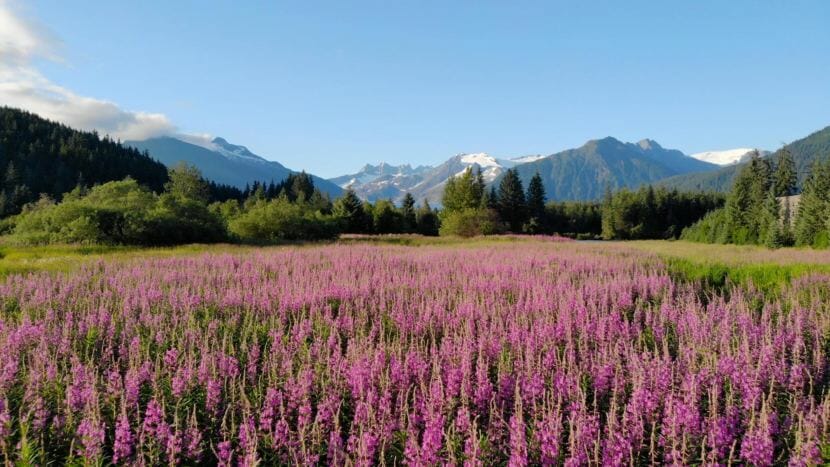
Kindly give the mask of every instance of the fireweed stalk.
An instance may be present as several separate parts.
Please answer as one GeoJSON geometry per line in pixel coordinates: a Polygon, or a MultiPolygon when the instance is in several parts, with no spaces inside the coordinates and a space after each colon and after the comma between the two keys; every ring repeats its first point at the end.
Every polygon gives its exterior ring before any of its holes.
{"type": "Polygon", "coordinates": [[[274,465],[279,464],[325,464],[602,465],[724,463],[812,465],[826,460],[830,411],[828,367],[830,279],[818,275],[799,280],[773,300],[737,287],[726,295],[704,294],[693,285],[674,283],[656,257],[618,249],[606,252],[561,242],[516,242],[487,247],[328,246],[88,265],[69,275],[11,275],[0,286],[0,448],[7,463],[21,460],[22,450],[33,463],[274,465]]]}

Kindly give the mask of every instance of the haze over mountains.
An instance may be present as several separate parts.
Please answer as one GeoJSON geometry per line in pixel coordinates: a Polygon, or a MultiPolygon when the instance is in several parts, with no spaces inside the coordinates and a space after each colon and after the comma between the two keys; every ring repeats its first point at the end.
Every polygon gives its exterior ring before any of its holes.
{"type": "MultiPolygon", "coordinates": [[[[211,138],[184,135],[179,137],[165,136],[139,141],[126,141],[124,144],[149,153],[150,156],[169,167],[174,166],[180,162],[187,162],[199,168],[204,177],[216,182],[242,188],[254,182],[280,182],[293,172],[278,162],[266,159],[251,152],[244,146],[231,144],[221,137],[211,138]]],[[[332,196],[339,196],[343,190],[335,184],[317,176],[311,175],[316,186],[332,196]]]]}

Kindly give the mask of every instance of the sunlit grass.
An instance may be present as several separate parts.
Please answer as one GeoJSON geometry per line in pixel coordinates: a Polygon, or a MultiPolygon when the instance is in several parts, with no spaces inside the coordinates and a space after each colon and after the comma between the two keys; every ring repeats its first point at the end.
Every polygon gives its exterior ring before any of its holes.
{"type": "Polygon", "coordinates": [[[0,245],[0,277],[16,274],[42,271],[53,272],[68,272],[86,262],[105,259],[112,260],[122,260],[145,257],[159,257],[195,254],[209,252],[237,252],[251,249],[251,247],[225,244],[215,245],[194,244],[174,247],[158,248],[127,247],[123,246],[81,245],[64,245],[30,246],[25,247],[0,245]]]}
{"type": "Polygon", "coordinates": [[[775,293],[796,278],[815,273],[830,273],[830,251],[793,248],[783,248],[774,250],[758,246],[705,244],[682,241],[651,241],[611,242],[606,246],[617,245],[653,253],[661,257],[674,275],[682,279],[697,281],[714,288],[723,289],[730,283],[742,286],[752,285],[767,293],[775,293]]]}

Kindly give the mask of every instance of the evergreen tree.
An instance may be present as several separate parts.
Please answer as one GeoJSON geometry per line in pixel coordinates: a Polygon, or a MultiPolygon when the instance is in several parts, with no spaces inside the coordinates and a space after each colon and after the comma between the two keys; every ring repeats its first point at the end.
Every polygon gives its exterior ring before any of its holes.
{"type": "Polygon", "coordinates": [[[423,205],[416,211],[417,232],[422,235],[430,236],[434,236],[438,235],[439,227],[439,219],[436,213],[430,206],[427,200],[424,200],[423,205]]]}
{"type": "Polygon", "coordinates": [[[339,198],[333,203],[332,213],[344,223],[344,232],[349,233],[367,233],[368,229],[368,219],[362,202],[352,189],[347,189],[343,196],[339,198]]]}
{"type": "Polygon", "coordinates": [[[765,198],[763,206],[762,217],[760,220],[761,231],[759,236],[762,243],[769,248],[777,248],[783,246],[783,241],[780,220],[780,208],[778,200],[775,195],[776,187],[772,187],[765,198]]]}
{"type": "Polygon", "coordinates": [[[402,202],[401,212],[403,221],[403,226],[402,231],[409,233],[415,232],[417,225],[415,207],[415,198],[407,191],[402,202]]]}
{"type": "Polygon", "coordinates": [[[482,198],[484,192],[483,179],[481,179],[480,174],[473,174],[472,169],[468,167],[461,175],[449,178],[446,183],[442,199],[444,210],[448,212],[459,211],[466,209],[475,209],[480,207],[482,198]]]}
{"type": "Polygon", "coordinates": [[[485,195],[486,190],[486,186],[483,175],[481,171],[481,168],[477,166],[476,169],[475,184],[473,188],[474,194],[478,196],[479,199],[482,199],[485,195]]]}
{"type": "Polygon", "coordinates": [[[792,155],[788,149],[785,147],[778,152],[774,176],[775,194],[778,197],[795,195],[797,179],[797,174],[795,164],[792,155]]]}
{"type": "Polygon", "coordinates": [[[21,179],[20,175],[15,166],[14,161],[9,161],[8,165],[7,165],[3,182],[6,187],[14,187],[21,184],[21,179]]]}
{"type": "Polygon", "coordinates": [[[546,226],[545,206],[546,194],[540,174],[536,172],[529,182],[527,192],[528,233],[540,233],[546,226]]]}
{"type": "Polygon", "coordinates": [[[486,192],[485,197],[485,204],[484,202],[485,207],[489,209],[496,210],[497,208],[498,199],[495,185],[491,186],[489,191],[486,192]]]}
{"type": "Polygon", "coordinates": [[[307,200],[312,194],[314,190],[314,184],[312,178],[303,170],[300,174],[290,174],[286,182],[290,183],[289,187],[289,199],[293,201],[298,199],[307,200]]]}
{"type": "Polygon", "coordinates": [[[169,171],[169,180],[165,185],[165,190],[172,195],[183,199],[187,199],[203,203],[207,203],[209,196],[209,191],[208,184],[204,181],[198,168],[193,165],[182,162],[169,171]]]}
{"type": "Polygon", "coordinates": [[[610,185],[606,183],[601,205],[601,234],[602,238],[608,240],[617,238],[617,234],[614,223],[614,216],[613,197],[610,185]]]}
{"type": "Polygon", "coordinates": [[[521,181],[515,169],[509,169],[505,174],[500,183],[497,196],[497,211],[501,220],[507,223],[508,227],[511,232],[521,232],[524,223],[526,219],[526,205],[524,191],[521,181]]]}
{"type": "Polygon", "coordinates": [[[772,185],[771,170],[768,160],[761,158],[756,150],[750,162],[741,169],[736,178],[732,190],[727,198],[726,209],[727,228],[729,236],[728,241],[739,244],[754,243],[759,243],[764,202],[772,185]]]}
{"type": "Polygon", "coordinates": [[[805,183],[798,206],[794,229],[796,246],[818,246],[827,241],[828,202],[830,198],[830,162],[823,163],[816,161],[805,183]]]}

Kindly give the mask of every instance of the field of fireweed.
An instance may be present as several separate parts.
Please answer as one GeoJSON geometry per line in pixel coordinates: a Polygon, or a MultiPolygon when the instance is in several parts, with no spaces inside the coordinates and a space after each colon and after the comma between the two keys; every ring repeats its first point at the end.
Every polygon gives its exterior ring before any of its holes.
{"type": "Polygon", "coordinates": [[[6,462],[99,464],[319,464],[614,465],[665,463],[817,464],[828,455],[830,316],[830,277],[815,275],[801,278],[772,298],[742,287],[716,293],[673,280],[657,256],[631,250],[563,242],[521,241],[489,245],[423,246],[335,245],[175,257],[92,262],[69,274],[10,275],[0,283],[0,447],[6,462]]]}

